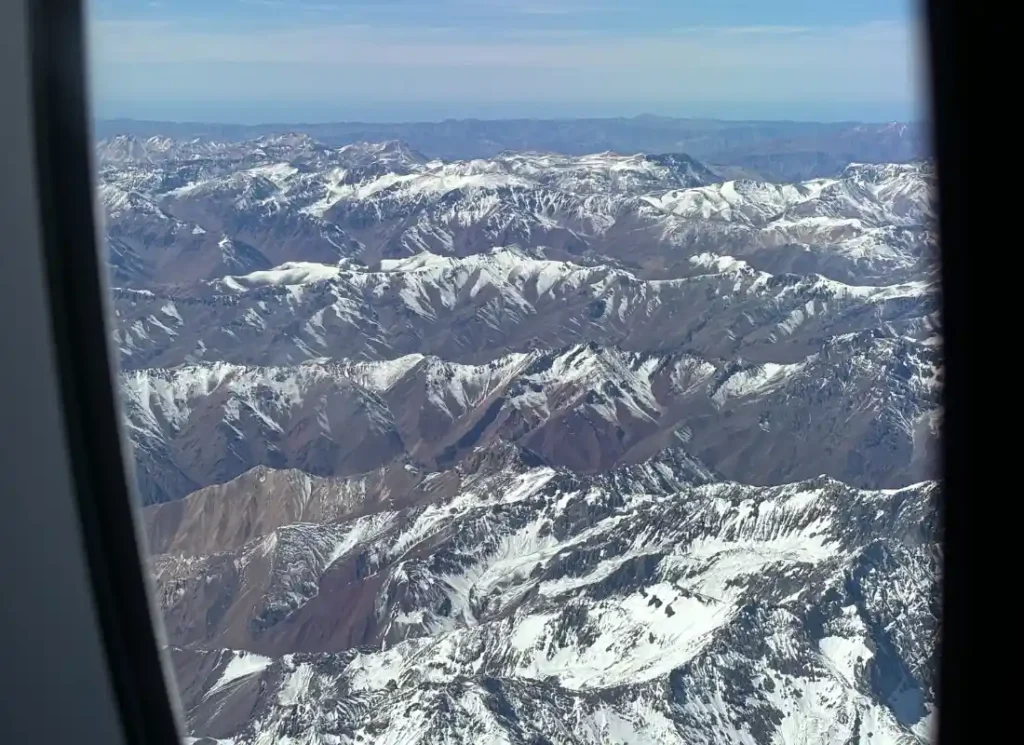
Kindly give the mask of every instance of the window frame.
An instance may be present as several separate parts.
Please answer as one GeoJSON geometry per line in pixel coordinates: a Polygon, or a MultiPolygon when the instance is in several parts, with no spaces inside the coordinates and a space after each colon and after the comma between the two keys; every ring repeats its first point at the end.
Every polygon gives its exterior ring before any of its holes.
{"type": "MultiPolygon", "coordinates": [[[[38,250],[43,281],[25,278],[23,292],[39,292],[47,318],[40,330],[53,355],[53,390],[58,391],[59,426],[51,432],[55,455],[47,468],[66,468],[71,489],[65,502],[54,496],[54,509],[73,511],[80,540],[62,543],[58,534],[33,537],[59,545],[84,563],[107,674],[95,671],[95,684],[110,686],[125,743],[181,743],[183,717],[164,648],[161,623],[146,570],[138,507],[129,484],[131,459],[126,457],[114,372],[116,365],[106,327],[108,297],[95,208],[92,160],[94,151],[87,96],[84,4],[79,0],[13,0],[5,11],[4,34],[23,35],[23,44],[7,45],[4,55],[24,54],[24,65],[9,65],[0,75],[24,77],[13,82],[29,95],[10,98],[4,127],[27,135],[24,144],[8,138],[8,147],[25,146],[27,196],[36,195],[35,207],[4,214],[11,235],[21,235],[15,221],[24,220],[26,241],[12,250],[38,250]]],[[[964,636],[966,418],[967,394],[964,341],[966,303],[962,225],[960,106],[960,18],[951,0],[927,0],[922,12],[928,24],[934,154],[938,163],[944,353],[943,472],[944,561],[939,711],[939,743],[958,742],[962,716],[960,683],[964,636]]],[[[6,692],[3,711],[15,721],[12,736],[34,721],[37,733],[59,731],[61,721],[39,722],[53,713],[20,708],[21,697],[6,692]]],[[[15,460],[16,447],[5,457],[3,483],[22,490],[39,462],[15,460]]],[[[23,345],[24,328],[10,321],[4,336],[5,362],[23,345]]],[[[4,526],[13,536],[30,513],[14,510],[4,526]]],[[[20,420],[9,415],[3,425],[5,441],[19,436],[20,420]]],[[[5,566],[17,566],[16,544],[0,546],[5,566]]],[[[2,644],[12,648],[27,641],[5,635],[2,644]]],[[[75,741],[94,742],[90,733],[78,729],[75,741]]],[[[14,256],[2,256],[2,271],[9,272],[14,256]]],[[[38,376],[50,374],[42,356],[38,376]]],[[[69,598],[52,597],[56,608],[69,598]]]]}

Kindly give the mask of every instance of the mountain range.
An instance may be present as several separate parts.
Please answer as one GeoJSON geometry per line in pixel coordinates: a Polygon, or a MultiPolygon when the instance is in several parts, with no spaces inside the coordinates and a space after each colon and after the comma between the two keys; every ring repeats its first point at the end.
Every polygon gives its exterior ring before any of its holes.
{"type": "Polygon", "coordinates": [[[930,151],[928,128],[922,124],[899,122],[875,123],[853,122],[734,121],[641,115],[636,117],[563,119],[449,120],[438,122],[390,123],[343,122],[339,123],[243,125],[125,120],[101,120],[94,125],[98,137],[108,139],[125,133],[144,139],[153,137],[229,141],[244,141],[288,131],[304,133],[334,148],[355,143],[402,140],[432,157],[454,160],[494,157],[504,151],[542,151],[578,155],[607,151],[627,153],[685,152],[705,162],[732,169],[730,175],[787,182],[834,175],[850,162],[901,162],[926,157],[930,151]]]}
{"type": "Polygon", "coordinates": [[[314,125],[287,130],[120,123],[96,145],[98,197],[104,220],[124,415],[158,598],[194,745],[495,743],[579,745],[625,743],[924,743],[934,719],[940,561],[935,464],[942,371],[932,163],[921,157],[920,131],[910,126],[737,124],[647,118],[567,123],[457,122],[428,125],[314,125]],[[812,143],[830,154],[805,167],[812,143]]]}

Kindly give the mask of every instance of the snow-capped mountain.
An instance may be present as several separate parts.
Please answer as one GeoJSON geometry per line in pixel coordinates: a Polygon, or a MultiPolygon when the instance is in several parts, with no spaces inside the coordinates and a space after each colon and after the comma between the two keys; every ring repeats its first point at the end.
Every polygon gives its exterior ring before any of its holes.
{"type": "MultiPolygon", "coordinates": [[[[255,248],[270,265],[296,260],[331,261],[347,256],[368,263],[426,252],[464,257],[510,243],[602,263],[615,262],[647,278],[678,276],[692,256],[706,252],[735,255],[770,273],[785,270],[813,271],[852,284],[880,284],[908,278],[929,263],[931,167],[926,163],[850,166],[836,177],[786,185],[749,181],[725,181],[687,155],[621,155],[606,153],[573,157],[540,153],[504,153],[491,158],[463,161],[428,160],[402,143],[363,144],[331,149],[297,134],[201,149],[194,143],[160,144],[166,160],[102,158],[115,143],[102,144],[100,182],[112,195],[129,194],[148,201],[161,214],[141,221],[147,223],[167,217],[255,248]]],[[[104,197],[113,234],[145,258],[159,247],[148,281],[169,283],[221,276],[219,270],[168,264],[164,255],[170,243],[174,256],[186,249],[165,238],[154,246],[149,231],[164,228],[119,223],[119,198],[104,197]]]]}
{"type": "Polygon", "coordinates": [[[409,259],[383,262],[377,271],[346,263],[334,267],[299,261],[242,275],[229,275],[186,291],[122,291],[117,295],[115,341],[126,367],[163,366],[217,359],[244,364],[290,364],[317,357],[385,359],[409,353],[435,354],[456,361],[480,362],[510,350],[553,349],[585,339],[638,351],[683,349],[705,356],[783,363],[794,362],[813,352],[830,336],[880,327],[923,341],[934,334],[938,284],[921,280],[887,286],[850,286],[818,275],[768,274],[732,257],[703,254],[692,257],[686,277],[653,281],[613,267],[537,258],[513,246],[464,258],[440,257],[427,253],[409,259]]]}
{"type": "Polygon", "coordinates": [[[421,469],[449,466],[478,449],[516,441],[544,462],[586,473],[603,471],[616,464],[640,461],[666,448],[679,445],[727,478],[754,483],[775,483],[826,473],[854,484],[877,486],[919,480],[928,474],[930,449],[934,443],[939,389],[937,350],[910,339],[872,331],[832,338],[821,350],[793,364],[714,362],[687,354],[631,353],[592,344],[554,351],[513,354],[478,365],[465,365],[413,354],[384,362],[311,361],[292,367],[243,367],[221,362],[125,373],[121,379],[128,428],[144,498],[152,502],[178,498],[199,487],[224,482],[257,465],[292,468],[319,475],[352,475],[405,461],[421,469]]]}
{"type": "Polygon", "coordinates": [[[565,745],[648,743],[898,745],[928,742],[934,713],[939,551],[934,469],[942,372],[930,163],[852,163],[823,177],[782,183],[735,177],[753,153],[709,167],[684,154],[563,154],[512,150],[458,161],[433,158],[398,140],[327,146],[302,133],[266,134],[247,142],[120,136],[99,143],[99,199],[106,218],[123,407],[159,596],[194,745],[445,745],[466,742],[565,745]]]}
{"type": "MultiPolygon", "coordinates": [[[[179,552],[153,560],[192,728],[243,745],[267,742],[595,743],[844,742],[925,742],[933,709],[938,557],[935,541],[935,487],[929,483],[890,491],[860,492],[825,477],[769,489],[722,482],[700,486],[627,474],[587,478],[491,452],[472,474],[439,472],[413,477],[391,498],[372,488],[285,474],[261,498],[309,504],[309,516],[345,514],[355,502],[365,511],[328,524],[299,523],[227,534],[191,516],[249,499],[250,486],[230,485],[151,510],[149,526],[157,542],[177,528],[179,552]],[[220,552],[193,554],[218,542],[220,552]]],[[[262,470],[243,479],[263,484],[279,475],[262,470]]],[[[650,473],[672,473],[656,460],[645,466],[650,473]]]]}
{"type": "MultiPolygon", "coordinates": [[[[403,141],[431,158],[455,160],[493,157],[505,151],[542,151],[579,155],[608,150],[625,153],[686,152],[704,162],[750,177],[787,182],[834,175],[850,162],[903,162],[925,156],[929,151],[929,132],[926,123],[843,123],[722,121],[710,119],[679,119],[661,116],[642,115],[638,117],[554,120],[447,119],[441,122],[393,123],[341,122],[295,125],[294,130],[334,147],[366,142],[403,141]]],[[[170,136],[185,143],[194,139],[237,142],[281,135],[274,125],[240,125],[100,120],[96,131],[107,140],[128,133],[141,138],[170,136]]]]}

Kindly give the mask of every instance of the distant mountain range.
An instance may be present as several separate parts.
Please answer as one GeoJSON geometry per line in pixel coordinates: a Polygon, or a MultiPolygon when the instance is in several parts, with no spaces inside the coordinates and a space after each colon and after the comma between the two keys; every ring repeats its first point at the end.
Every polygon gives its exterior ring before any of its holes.
{"type": "Polygon", "coordinates": [[[363,142],[402,140],[429,157],[456,160],[493,157],[504,151],[543,151],[572,155],[611,151],[623,154],[683,152],[718,168],[723,175],[784,182],[836,175],[849,162],[905,162],[928,156],[930,136],[927,127],[917,123],[831,123],[686,119],[646,115],[637,117],[551,120],[521,119],[497,120],[466,119],[437,122],[385,123],[341,122],[337,123],[244,125],[118,120],[100,120],[96,125],[96,135],[102,139],[128,133],[144,139],[157,135],[183,139],[197,138],[228,141],[250,140],[287,131],[304,133],[331,147],[363,142]]]}

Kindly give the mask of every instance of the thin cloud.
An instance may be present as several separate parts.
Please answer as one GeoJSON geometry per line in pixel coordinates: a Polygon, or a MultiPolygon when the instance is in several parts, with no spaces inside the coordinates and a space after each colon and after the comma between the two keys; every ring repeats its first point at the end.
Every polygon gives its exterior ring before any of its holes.
{"type": "Polygon", "coordinates": [[[738,36],[789,37],[799,35],[822,35],[835,33],[836,28],[816,28],[808,26],[793,26],[763,25],[761,26],[691,26],[672,28],[669,33],[680,35],[689,35],[710,37],[719,36],[738,36]]]}
{"type": "Polygon", "coordinates": [[[744,26],[726,27],[718,29],[720,33],[740,35],[788,35],[812,33],[814,29],[804,26],[784,26],[766,25],[764,26],[744,26]]]}
{"type": "Polygon", "coordinates": [[[578,2],[571,0],[516,0],[461,0],[460,5],[478,8],[482,6],[503,11],[526,15],[545,16],[560,16],[584,13],[621,11],[626,9],[623,4],[613,5],[604,3],[578,2]]]}
{"type": "Polygon", "coordinates": [[[711,30],[618,36],[552,30],[546,33],[506,31],[486,37],[465,30],[440,27],[432,30],[347,24],[327,24],[223,30],[194,29],[163,22],[133,21],[96,22],[92,42],[96,88],[102,97],[117,100],[254,100],[489,101],[817,101],[912,102],[918,98],[918,56],[911,30],[890,23],[798,31],[792,27],[729,27],[711,30]]]}
{"type": "Polygon", "coordinates": [[[891,25],[835,28],[799,33],[788,27],[778,30],[762,27],[756,32],[746,27],[678,31],[674,33],[622,36],[574,30],[507,30],[487,39],[450,27],[421,28],[381,27],[359,23],[223,31],[190,29],[162,21],[101,21],[94,25],[93,46],[97,62],[114,64],[181,63],[241,63],[354,65],[358,67],[457,67],[461,65],[485,65],[506,68],[568,67],[573,68],[641,67],[656,65],[665,71],[697,64],[703,67],[759,68],[805,64],[830,66],[839,63],[852,69],[873,68],[909,54],[910,35],[905,30],[894,35],[891,25]],[[836,41],[859,42],[855,47],[836,47],[836,41]],[[880,59],[863,54],[868,49],[884,54],[880,59]]]}

